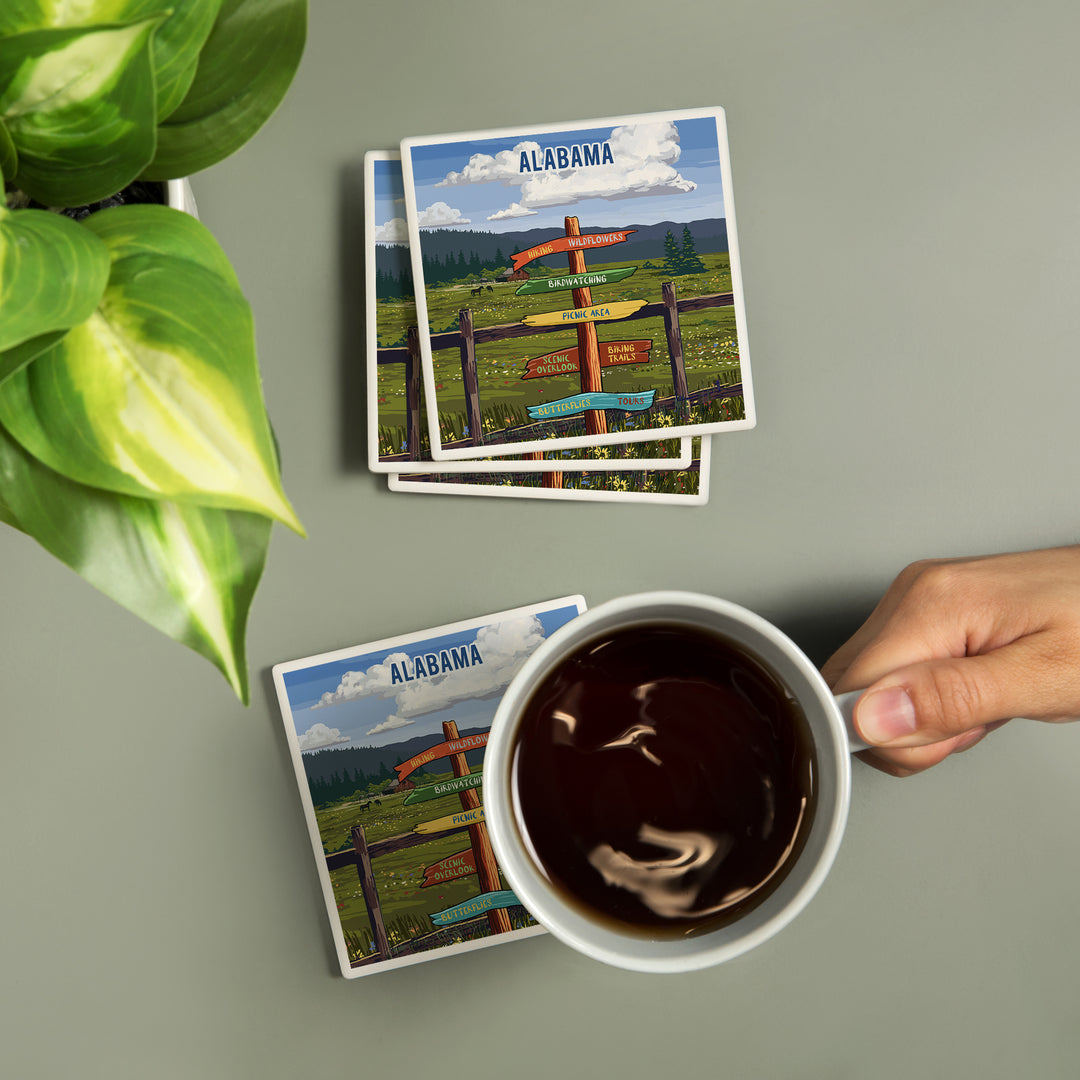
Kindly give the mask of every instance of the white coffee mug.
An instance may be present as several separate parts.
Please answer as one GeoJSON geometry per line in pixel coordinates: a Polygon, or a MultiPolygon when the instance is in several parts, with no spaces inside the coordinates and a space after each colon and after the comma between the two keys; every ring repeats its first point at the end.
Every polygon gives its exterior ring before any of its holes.
{"type": "Polygon", "coordinates": [[[623,968],[647,972],[679,972],[703,968],[736,957],[771,937],[793,920],[814,896],[830,869],[843,836],[849,807],[852,751],[866,748],[854,733],[850,714],[859,691],[835,698],[812,662],[782,631],[751,611],[721,599],[689,592],[667,591],[625,596],[594,608],[561,627],[535,651],[511,681],[494,716],[483,765],[483,802],[494,851],[511,887],[528,911],[558,939],[590,957],[623,968]],[[620,933],[613,923],[591,919],[584,909],[569,906],[535,862],[517,824],[512,786],[512,764],[519,723],[532,694],[550,672],[585,643],[619,629],[657,623],[706,629],[741,645],[778,678],[802,706],[813,740],[817,765],[816,811],[803,850],[779,887],[734,923],[697,935],[653,938],[637,933],[620,933]]]}

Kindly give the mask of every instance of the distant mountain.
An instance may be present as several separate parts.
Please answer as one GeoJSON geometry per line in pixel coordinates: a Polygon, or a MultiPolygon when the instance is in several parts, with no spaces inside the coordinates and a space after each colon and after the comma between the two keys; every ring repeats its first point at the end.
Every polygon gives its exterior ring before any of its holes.
{"type": "MultiPolygon", "coordinates": [[[[395,778],[394,766],[443,741],[437,734],[416,737],[382,747],[334,747],[303,754],[303,761],[309,781],[329,781],[335,772],[340,775],[347,768],[351,773],[357,770],[369,777],[374,777],[383,772],[383,766],[395,778]]],[[[449,771],[448,758],[437,759],[418,770],[437,774],[449,771]]],[[[471,768],[478,769],[483,759],[483,749],[466,752],[466,759],[471,768]]],[[[459,731],[459,737],[483,733],[489,729],[483,727],[459,731]]]]}
{"type": "MultiPolygon", "coordinates": [[[[627,225],[619,228],[636,230],[626,241],[608,248],[597,248],[586,253],[590,263],[663,259],[665,236],[669,230],[681,244],[684,227],[689,227],[699,255],[728,252],[726,220],[722,218],[710,218],[686,223],[667,221],[649,225],[627,225]]],[[[466,229],[425,229],[423,246],[426,255],[444,260],[447,254],[464,253],[467,260],[473,251],[484,261],[491,261],[500,251],[508,266],[511,253],[522,251],[565,234],[559,229],[538,229],[499,233],[466,229]]],[[[557,269],[567,269],[567,256],[563,254],[536,260],[530,265],[541,264],[557,269]]],[[[584,227],[583,234],[614,230],[584,227]]]]}

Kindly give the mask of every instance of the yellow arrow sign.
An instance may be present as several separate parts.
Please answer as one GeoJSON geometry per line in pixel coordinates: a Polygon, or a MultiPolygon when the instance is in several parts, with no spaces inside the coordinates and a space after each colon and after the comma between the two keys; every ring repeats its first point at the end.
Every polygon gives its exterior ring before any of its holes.
{"type": "Polygon", "coordinates": [[[523,316],[522,322],[530,326],[576,325],[582,323],[615,320],[625,318],[646,305],[646,300],[635,300],[597,304],[586,307],[523,316]]]}
{"type": "Polygon", "coordinates": [[[416,824],[413,831],[419,834],[428,834],[480,823],[485,820],[483,806],[474,809],[416,824]]]}

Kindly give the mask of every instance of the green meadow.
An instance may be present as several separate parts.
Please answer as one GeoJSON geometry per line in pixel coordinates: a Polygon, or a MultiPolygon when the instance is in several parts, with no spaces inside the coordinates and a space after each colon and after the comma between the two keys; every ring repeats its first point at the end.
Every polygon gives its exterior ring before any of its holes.
{"type": "MultiPolygon", "coordinates": [[[[521,379],[528,359],[577,345],[576,327],[567,330],[481,345],[476,349],[480,405],[487,431],[528,423],[526,407],[581,392],[577,373],[527,380],[521,379]]],[[[497,283],[477,296],[471,295],[472,283],[464,282],[427,290],[430,331],[436,333],[456,330],[459,309],[471,308],[474,328],[518,322],[527,315],[573,307],[571,290],[545,294],[516,296],[517,283],[497,283]]],[[[740,362],[734,307],[726,306],[679,316],[688,386],[690,393],[716,382],[739,382],[740,362]]],[[[653,342],[649,363],[604,368],[603,389],[612,392],[636,392],[655,388],[660,399],[673,393],[669,354],[662,318],[595,323],[600,341],[648,338],[653,342]]],[[[594,303],[641,299],[651,303],[661,300],[661,283],[674,279],[679,299],[732,291],[728,253],[701,256],[705,272],[674,277],[659,264],[639,266],[634,275],[616,284],[593,288],[594,303]]],[[[433,368],[445,438],[464,430],[465,400],[459,350],[455,347],[433,353],[433,368]]],[[[380,428],[385,428],[391,445],[395,429],[405,430],[404,366],[395,364],[378,366],[378,409],[380,428]]],[[[416,323],[413,304],[379,301],[378,332],[380,347],[404,344],[406,327],[416,323]]],[[[626,264],[617,260],[588,267],[593,271],[626,264]]]]}
{"type": "MultiPolygon", "coordinates": [[[[423,888],[424,868],[471,846],[468,831],[463,831],[371,860],[382,913],[391,946],[434,930],[429,915],[477,896],[480,888],[475,873],[423,888]]],[[[352,847],[351,827],[363,824],[369,846],[390,837],[412,832],[416,824],[462,811],[459,795],[451,794],[406,807],[404,795],[378,796],[381,805],[374,806],[374,797],[348,800],[315,810],[324,850],[328,853],[352,847]]],[[[353,959],[371,952],[371,928],[356,866],[348,866],[330,873],[339,918],[353,959]]],[[[423,773],[425,784],[451,778],[452,773],[436,776],[423,773]]]]}

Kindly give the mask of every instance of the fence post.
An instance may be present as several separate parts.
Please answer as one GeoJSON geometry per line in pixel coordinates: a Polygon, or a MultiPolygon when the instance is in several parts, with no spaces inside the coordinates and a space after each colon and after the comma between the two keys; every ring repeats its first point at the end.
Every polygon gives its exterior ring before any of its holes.
{"type": "Polygon", "coordinates": [[[408,354],[405,364],[406,406],[406,434],[408,457],[412,460],[420,460],[420,409],[421,387],[421,363],[418,327],[407,327],[407,342],[408,354]]]}
{"type": "Polygon", "coordinates": [[[364,897],[373,934],[373,943],[379,956],[385,959],[391,957],[388,938],[383,920],[364,828],[361,824],[352,827],[351,834],[357,857],[356,862],[362,893],[364,897]]]}
{"type": "MultiPolygon", "coordinates": [[[[482,893],[499,891],[501,887],[498,867],[485,824],[481,822],[468,827],[480,889],[482,893]]],[[[486,912],[491,933],[509,932],[512,928],[508,912],[503,909],[493,909],[486,912]]],[[[471,772],[464,752],[450,755],[451,767],[455,777],[467,776],[471,772]]],[[[479,808],[481,804],[478,794],[473,788],[459,792],[461,807],[466,811],[479,808]]],[[[456,722],[445,720],[442,724],[444,737],[448,742],[460,738],[456,722]]]]}
{"type": "Polygon", "coordinates": [[[689,396],[686,378],[675,288],[674,282],[663,282],[662,287],[662,299],[664,307],[664,320],[675,396],[677,400],[684,400],[689,396]]]}
{"type": "Polygon", "coordinates": [[[472,314],[471,309],[460,309],[459,314],[459,327],[461,338],[460,350],[464,389],[466,398],[466,414],[469,427],[471,445],[480,445],[483,441],[482,423],[480,413],[477,369],[476,364],[472,314]]]}

